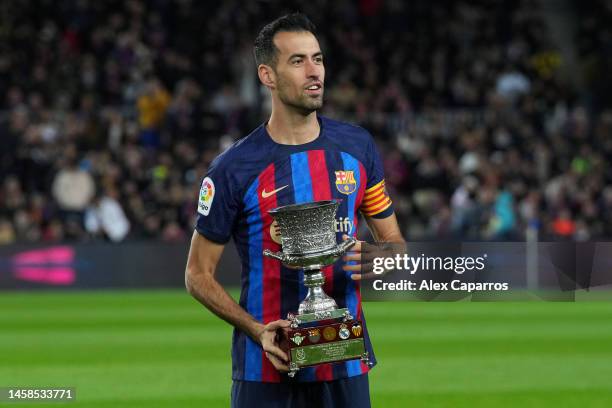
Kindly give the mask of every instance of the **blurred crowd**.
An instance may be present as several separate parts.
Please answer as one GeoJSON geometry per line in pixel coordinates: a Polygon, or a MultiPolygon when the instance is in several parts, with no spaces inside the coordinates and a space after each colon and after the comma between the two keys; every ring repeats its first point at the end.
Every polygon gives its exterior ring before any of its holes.
{"type": "Polygon", "coordinates": [[[578,83],[559,75],[565,61],[548,32],[536,1],[461,1],[436,5],[426,1],[383,0],[286,2],[264,1],[199,2],[194,0],[108,1],[79,0],[72,2],[36,1],[2,2],[0,14],[0,243],[146,239],[181,241],[190,237],[195,220],[199,183],[213,157],[266,119],[269,109],[268,92],[259,85],[252,55],[252,41],[262,24],[286,12],[302,10],[317,24],[325,55],[327,73],[324,115],[361,124],[375,136],[383,157],[389,187],[405,237],[412,240],[451,238],[471,239],[522,240],[530,233],[545,239],[588,240],[612,236],[612,173],[605,164],[612,158],[612,111],[597,74],[608,67],[612,42],[609,27],[611,12],[601,0],[596,17],[583,8],[576,40],[581,61],[578,83]],[[604,33],[589,42],[594,33],[604,33]]]}

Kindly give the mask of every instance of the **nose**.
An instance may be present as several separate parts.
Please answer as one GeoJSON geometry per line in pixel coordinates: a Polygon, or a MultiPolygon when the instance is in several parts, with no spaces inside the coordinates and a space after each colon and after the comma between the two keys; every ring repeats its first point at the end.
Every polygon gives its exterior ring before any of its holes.
{"type": "Polygon", "coordinates": [[[307,77],[311,79],[320,79],[320,78],[322,71],[322,65],[316,63],[309,59],[308,59],[305,66],[306,70],[305,71],[307,77]]]}

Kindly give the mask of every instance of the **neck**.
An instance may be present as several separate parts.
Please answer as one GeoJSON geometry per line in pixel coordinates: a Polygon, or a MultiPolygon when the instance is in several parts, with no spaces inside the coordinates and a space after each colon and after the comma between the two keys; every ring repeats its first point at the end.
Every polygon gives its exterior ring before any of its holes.
{"type": "Polygon", "coordinates": [[[271,116],[267,125],[267,129],[270,136],[277,144],[298,145],[308,143],[315,140],[319,136],[320,128],[315,111],[305,115],[283,105],[281,109],[277,109],[273,107],[271,116]]]}

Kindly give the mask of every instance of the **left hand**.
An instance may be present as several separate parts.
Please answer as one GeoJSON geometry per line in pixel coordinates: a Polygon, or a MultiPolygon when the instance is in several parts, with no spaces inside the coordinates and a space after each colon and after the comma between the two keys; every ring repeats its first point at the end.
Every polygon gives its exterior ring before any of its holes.
{"type": "MultiPolygon", "coordinates": [[[[358,240],[343,257],[344,262],[354,261],[354,264],[346,264],[343,266],[343,270],[353,272],[350,279],[358,281],[376,276],[377,275],[371,272],[372,266],[371,260],[367,264],[367,254],[368,254],[365,242],[358,240]]],[[[343,235],[343,240],[349,239],[348,235],[343,235]]]]}
{"type": "MultiPolygon", "coordinates": [[[[378,268],[378,273],[374,272],[375,269],[374,264],[376,260],[382,260],[382,258],[395,258],[404,254],[406,250],[404,242],[400,243],[384,242],[371,244],[364,241],[357,241],[355,245],[349,250],[343,258],[344,262],[353,261],[353,264],[349,265],[345,264],[342,270],[353,272],[350,279],[355,280],[370,279],[376,277],[380,277],[393,272],[395,269],[378,268]]],[[[343,240],[347,240],[349,237],[343,234],[343,240]]]]}
{"type": "Polygon", "coordinates": [[[266,324],[259,334],[258,339],[268,359],[279,372],[285,372],[289,371],[287,354],[280,348],[277,335],[279,331],[287,330],[291,323],[287,320],[278,320],[266,324]]]}

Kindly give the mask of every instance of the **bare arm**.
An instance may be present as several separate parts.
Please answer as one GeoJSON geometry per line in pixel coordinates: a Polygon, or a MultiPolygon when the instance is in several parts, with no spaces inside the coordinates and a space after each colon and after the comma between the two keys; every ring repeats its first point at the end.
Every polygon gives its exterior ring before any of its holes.
{"type": "Polygon", "coordinates": [[[289,326],[289,321],[279,320],[265,325],[259,322],[236,303],[215,278],[215,274],[218,263],[225,245],[218,244],[207,239],[196,231],[194,231],[189,252],[185,276],[186,288],[191,295],[216,315],[250,336],[255,341],[261,345],[276,368],[284,371],[286,367],[279,359],[286,361],[287,357],[275,341],[276,331],[289,326]]]}
{"type": "Polygon", "coordinates": [[[376,242],[404,243],[405,241],[401,234],[397,219],[394,213],[388,217],[381,219],[370,217],[364,217],[372,234],[376,242]]]}

